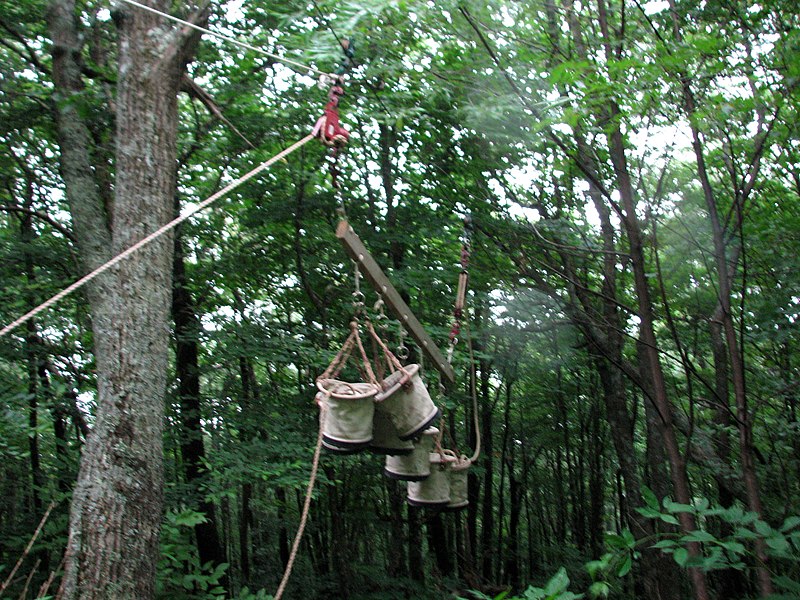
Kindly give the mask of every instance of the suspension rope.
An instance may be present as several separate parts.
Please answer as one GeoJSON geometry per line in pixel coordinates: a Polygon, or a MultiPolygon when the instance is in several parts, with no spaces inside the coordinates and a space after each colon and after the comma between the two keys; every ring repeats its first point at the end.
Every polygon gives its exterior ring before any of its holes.
{"type": "MultiPolygon", "coordinates": [[[[472,241],[473,225],[471,217],[468,213],[464,218],[464,227],[460,260],[461,269],[459,276],[457,291],[453,314],[453,321],[449,337],[449,344],[447,358],[449,363],[452,363],[453,352],[459,340],[463,320],[469,274],[469,266],[472,249],[472,241]]],[[[476,445],[473,455],[467,461],[472,465],[479,458],[481,451],[481,435],[478,414],[478,406],[476,373],[471,331],[468,318],[466,322],[467,334],[467,345],[470,363],[470,379],[469,384],[473,415],[473,424],[475,433],[476,445]]],[[[442,438],[442,432],[438,438],[442,438]]]]}
{"type": "Polygon", "coordinates": [[[472,465],[476,462],[481,453],[481,433],[478,412],[477,385],[475,363],[472,341],[471,331],[468,324],[468,338],[467,343],[470,360],[470,386],[473,414],[473,422],[476,438],[476,444],[474,452],[469,460],[472,465]]]}
{"type": "Polygon", "coordinates": [[[3,328],[0,332],[0,337],[3,337],[41,312],[47,309],[68,295],[77,290],[101,274],[125,259],[135,252],[156,239],[244,183],[268,168],[276,162],[287,156],[313,139],[314,135],[310,134],[282,151],[226,186],[183,214],[153,232],[91,272],[78,280],[49,299],[3,328]]]}
{"type": "Polygon", "coordinates": [[[330,74],[314,67],[283,57],[247,43],[203,27],[163,12],[151,7],[132,0],[120,0],[120,1],[158,15],[165,18],[226,41],[233,44],[255,52],[259,53],[282,63],[293,66],[306,71],[316,73],[320,75],[330,75],[330,74]]]}

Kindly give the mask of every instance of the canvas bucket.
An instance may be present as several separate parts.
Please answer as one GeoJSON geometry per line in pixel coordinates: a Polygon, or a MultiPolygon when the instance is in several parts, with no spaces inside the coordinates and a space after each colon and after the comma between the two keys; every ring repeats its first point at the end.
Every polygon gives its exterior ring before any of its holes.
{"type": "Polygon", "coordinates": [[[367,447],[371,442],[373,435],[374,397],[377,391],[376,386],[368,383],[350,383],[332,379],[321,379],[316,383],[320,391],[317,396],[317,400],[325,404],[323,427],[323,446],[329,451],[342,454],[357,452],[367,447]]]}
{"type": "Polygon", "coordinates": [[[438,417],[440,411],[433,402],[419,374],[420,365],[412,364],[389,375],[381,384],[382,391],[376,395],[375,401],[381,403],[383,409],[390,417],[398,432],[398,437],[402,440],[410,440],[431,425],[438,417]]]}
{"type": "Polygon", "coordinates": [[[408,495],[407,500],[410,505],[421,507],[434,507],[443,508],[447,506],[451,500],[449,478],[449,472],[452,465],[458,459],[454,457],[435,452],[430,454],[430,476],[422,481],[409,481],[408,486],[408,495]]]}
{"type": "Polygon", "coordinates": [[[373,438],[369,448],[374,453],[388,455],[410,455],[414,450],[414,443],[410,440],[400,440],[397,430],[389,415],[382,409],[380,404],[376,404],[374,413],[373,424],[373,438]]]}
{"type": "Polygon", "coordinates": [[[438,428],[428,428],[412,445],[412,452],[406,455],[386,456],[384,474],[390,478],[408,481],[422,481],[430,475],[430,454],[433,449],[435,440],[439,433],[438,428]]]}
{"type": "Polygon", "coordinates": [[[449,510],[456,511],[468,506],[468,471],[472,463],[469,458],[462,456],[452,463],[448,471],[449,482],[450,500],[446,508],[449,510]]]}

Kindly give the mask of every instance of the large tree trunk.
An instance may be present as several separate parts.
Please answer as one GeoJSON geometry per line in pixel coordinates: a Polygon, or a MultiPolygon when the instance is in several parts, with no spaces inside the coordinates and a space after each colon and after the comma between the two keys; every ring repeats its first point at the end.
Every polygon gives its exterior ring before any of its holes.
{"type": "MultiPolygon", "coordinates": [[[[162,459],[163,408],[168,357],[172,240],[168,234],[154,242],[89,288],[98,382],[96,420],[83,451],[78,479],[73,495],[64,574],[59,592],[61,598],[147,599],[155,596],[155,580],[162,507],[163,470],[162,459]]],[[[70,102],[58,103],[58,123],[62,160],[62,168],[85,269],[95,267],[111,253],[119,253],[172,218],[175,178],[178,86],[190,35],[174,29],[158,16],[132,8],[116,13],[120,41],[116,103],[116,171],[113,213],[103,203],[89,161],[90,139],[83,117],[70,102]]],[[[51,6],[50,27],[54,42],[54,78],[58,92],[74,98],[81,91],[78,36],[74,0],[55,0],[51,6]]],[[[165,11],[170,6],[164,1],[152,4],[165,11]]]]}

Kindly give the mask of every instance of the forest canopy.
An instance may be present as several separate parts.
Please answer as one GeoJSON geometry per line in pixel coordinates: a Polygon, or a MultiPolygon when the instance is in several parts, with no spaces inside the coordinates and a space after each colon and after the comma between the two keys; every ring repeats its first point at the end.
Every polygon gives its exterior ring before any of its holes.
{"type": "MultiPolygon", "coordinates": [[[[527,0],[512,2],[369,0],[199,3],[159,0],[24,0],[0,5],[0,323],[5,328],[87,274],[102,270],[73,292],[0,335],[0,597],[30,598],[374,598],[731,599],[800,597],[800,435],[797,350],[800,313],[800,8],[789,0],[527,0]],[[323,450],[317,381],[351,333],[354,315],[369,356],[398,356],[440,412],[434,455],[468,457],[465,504],[444,510],[413,506],[419,489],[393,477],[390,459],[368,451],[323,450]],[[343,217],[452,367],[453,384],[391,308],[391,298],[358,272],[335,232],[343,217]],[[110,260],[181,215],[152,242],[109,266],[110,260]],[[292,577],[277,591],[288,564],[292,577]]],[[[370,371],[350,365],[342,376],[369,380],[370,371]]],[[[415,430],[414,448],[427,438],[415,430]]]]}

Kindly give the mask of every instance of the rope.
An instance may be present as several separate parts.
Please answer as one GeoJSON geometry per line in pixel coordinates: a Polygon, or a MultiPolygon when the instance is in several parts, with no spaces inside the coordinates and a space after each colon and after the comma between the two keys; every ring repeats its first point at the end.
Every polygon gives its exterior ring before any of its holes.
{"type": "Polygon", "coordinates": [[[324,402],[318,402],[320,409],[320,421],[318,434],[312,464],[311,472],[305,498],[300,522],[280,585],[274,596],[274,600],[280,600],[284,592],[291,574],[293,566],[297,556],[300,542],[308,519],[312,495],[317,476],[323,436],[323,428],[325,417],[325,412],[327,408],[324,402]]]}
{"type": "Polygon", "coordinates": [[[85,276],[78,280],[49,299],[3,328],[0,332],[0,338],[6,335],[41,312],[47,309],[101,274],[125,259],[132,254],[208,206],[245,182],[268,168],[277,161],[287,156],[314,138],[311,134],[302,139],[285,149],[217,192],[185,213],[161,227],[85,276]]]}
{"type": "Polygon", "coordinates": [[[120,1],[147,11],[161,16],[165,18],[226,41],[233,44],[261,54],[280,62],[297,67],[304,70],[322,75],[331,75],[321,70],[280,56],[232,37],[216,32],[163,12],[151,7],[132,0],[120,0],[120,1]]]}
{"type": "Polygon", "coordinates": [[[366,371],[368,382],[376,386],[379,385],[373,371],[371,365],[364,348],[360,337],[358,334],[358,324],[355,320],[351,322],[351,327],[355,335],[355,340],[361,356],[364,367],[366,371]]]}
{"type": "Polygon", "coordinates": [[[473,407],[474,426],[476,437],[476,446],[473,455],[469,460],[472,464],[479,458],[481,451],[481,435],[479,423],[478,412],[477,387],[475,364],[472,342],[471,330],[468,327],[468,347],[470,358],[470,384],[473,407]]]}
{"type": "Polygon", "coordinates": [[[385,358],[390,366],[394,367],[394,370],[399,370],[406,374],[408,374],[406,370],[397,358],[391,351],[377,333],[374,328],[371,322],[367,320],[367,329],[371,336],[379,346],[383,352],[385,358]]]}

